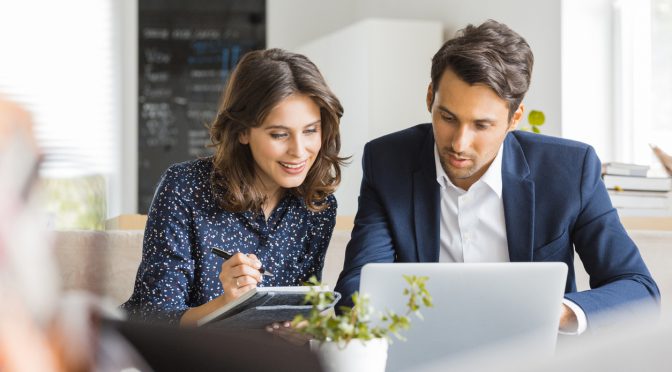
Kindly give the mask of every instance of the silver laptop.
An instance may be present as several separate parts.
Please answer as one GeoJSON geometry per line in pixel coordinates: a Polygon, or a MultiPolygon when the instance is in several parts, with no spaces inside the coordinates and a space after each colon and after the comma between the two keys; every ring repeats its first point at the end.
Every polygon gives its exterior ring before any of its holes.
{"type": "Polygon", "coordinates": [[[434,307],[421,309],[424,320],[411,316],[411,328],[401,334],[408,340],[404,341],[393,339],[388,352],[387,371],[410,370],[423,364],[448,357],[452,354],[456,357],[516,340],[527,340],[520,356],[552,355],[556,345],[560,312],[568,266],[559,262],[542,263],[411,263],[368,264],[363,267],[360,282],[360,293],[368,294],[376,312],[388,309],[405,314],[407,298],[402,291],[408,286],[402,275],[428,276],[427,287],[433,298],[434,307]]]}

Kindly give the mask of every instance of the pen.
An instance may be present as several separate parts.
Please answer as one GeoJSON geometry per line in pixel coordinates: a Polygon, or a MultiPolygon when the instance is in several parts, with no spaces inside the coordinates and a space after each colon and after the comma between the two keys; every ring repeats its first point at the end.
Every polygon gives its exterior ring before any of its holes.
{"type": "MultiPolygon", "coordinates": [[[[210,248],[212,253],[226,260],[230,259],[233,255],[233,254],[227,251],[217,247],[210,248]]],[[[274,276],[275,275],[268,271],[263,267],[263,266],[258,269],[262,274],[267,276],[274,277],[274,276]]]]}

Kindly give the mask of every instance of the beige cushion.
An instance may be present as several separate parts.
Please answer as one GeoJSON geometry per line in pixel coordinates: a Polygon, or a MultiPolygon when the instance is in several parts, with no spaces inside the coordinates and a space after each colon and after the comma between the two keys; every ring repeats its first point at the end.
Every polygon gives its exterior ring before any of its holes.
{"type": "Polygon", "coordinates": [[[64,289],[84,289],[92,292],[110,297],[113,302],[120,304],[129,298],[132,292],[136,273],[141,259],[143,231],[139,230],[117,230],[104,232],[80,231],[55,231],[55,252],[63,281],[64,289]]]}
{"type": "Polygon", "coordinates": [[[350,231],[344,230],[334,230],[334,232],[326,254],[325,263],[322,274],[322,282],[327,285],[332,289],[334,289],[343,266],[346,246],[350,239],[350,231]]]}

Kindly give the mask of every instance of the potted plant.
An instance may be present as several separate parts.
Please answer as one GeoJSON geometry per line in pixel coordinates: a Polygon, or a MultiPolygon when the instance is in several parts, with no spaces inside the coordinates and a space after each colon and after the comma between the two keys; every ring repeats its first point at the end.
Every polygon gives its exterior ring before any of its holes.
{"type": "MultiPolygon", "coordinates": [[[[313,288],[305,297],[305,303],[313,306],[307,318],[301,315],[296,316],[292,322],[293,328],[302,333],[308,334],[314,338],[310,342],[311,349],[317,353],[325,369],[330,372],[343,371],[385,371],[388,342],[391,342],[390,334],[404,341],[399,331],[410,327],[410,314],[422,319],[419,309],[423,306],[432,307],[432,299],[426,288],[427,277],[403,276],[409,286],[402,291],[408,298],[406,314],[401,315],[389,310],[379,315],[379,322],[372,317],[374,311],[366,294],[353,293],[353,307],[340,307],[340,314],[324,310],[334,299],[334,292],[320,292],[313,288]]],[[[306,284],[319,288],[320,284],[314,276],[306,284]]]]}

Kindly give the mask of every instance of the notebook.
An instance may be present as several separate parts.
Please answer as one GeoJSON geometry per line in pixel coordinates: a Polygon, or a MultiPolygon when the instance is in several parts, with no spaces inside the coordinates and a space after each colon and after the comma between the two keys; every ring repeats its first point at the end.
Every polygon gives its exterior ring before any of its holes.
{"type": "Polygon", "coordinates": [[[405,313],[407,298],[402,292],[407,285],[402,275],[428,276],[427,288],[433,298],[434,307],[421,309],[424,320],[411,316],[411,328],[403,333],[407,341],[393,340],[388,352],[387,371],[410,370],[417,366],[455,354],[461,355],[508,340],[528,338],[521,355],[552,355],[556,344],[560,313],[568,266],[559,262],[535,263],[403,263],[367,264],[362,268],[359,292],[369,294],[373,307],[378,311],[389,309],[399,313],[405,313]]]}
{"type": "MultiPolygon", "coordinates": [[[[289,287],[260,287],[254,288],[232,301],[197,321],[197,326],[208,326],[232,329],[254,329],[263,328],[271,323],[291,320],[298,314],[307,315],[312,306],[304,304],[304,299],[311,286],[291,286],[289,287]]],[[[327,308],[332,308],[340,298],[339,292],[333,292],[335,300],[327,308]]],[[[320,291],[328,291],[327,287],[319,287],[320,291]]]]}

